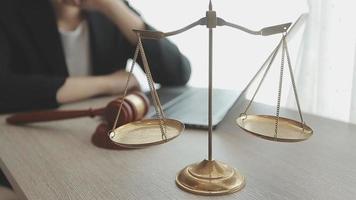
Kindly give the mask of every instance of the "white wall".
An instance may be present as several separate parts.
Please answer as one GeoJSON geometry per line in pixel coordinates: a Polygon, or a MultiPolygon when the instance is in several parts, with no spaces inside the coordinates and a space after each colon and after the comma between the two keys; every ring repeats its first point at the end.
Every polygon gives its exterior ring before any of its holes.
{"type": "MultiPolygon", "coordinates": [[[[243,32],[225,27],[220,27],[214,30],[214,87],[221,88],[242,89],[272,50],[280,39],[281,35],[265,37],[249,35],[243,32]]],[[[240,0],[231,1],[225,0],[213,1],[214,10],[216,10],[218,15],[228,21],[254,29],[258,30],[263,27],[288,22],[294,22],[300,14],[307,11],[307,5],[305,1],[285,0],[271,0],[267,1],[255,0],[244,1],[240,0]]],[[[208,7],[208,0],[181,0],[177,1],[157,0],[133,0],[129,3],[138,10],[146,21],[157,29],[165,32],[175,30],[185,26],[205,16],[205,12],[208,7]]],[[[184,54],[190,59],[192,66],[192,74],[189,85],[200,87],[207,87],[208,67],[208,30],[204,27],[198,27],[183,34],[169,38],[176,43],[184,54]]],[[[290,46],[292,57],[296,59],[300,40],[298,36],[290,46]]],[[[277,88],[277,82],[266,82],[267,85],[265,93],[261,89],[261,97],[270,94],[270,86],[277,88]]],[[[274,81],[278,76],[278,71],[275,71],[276,76],[271,76],[274,81]]],[[[276,58],[276,68],[278,68],[280,59],[276,58]]],[[[275,96],[272,96],[270,101],[275,103],[275,96]]]]}

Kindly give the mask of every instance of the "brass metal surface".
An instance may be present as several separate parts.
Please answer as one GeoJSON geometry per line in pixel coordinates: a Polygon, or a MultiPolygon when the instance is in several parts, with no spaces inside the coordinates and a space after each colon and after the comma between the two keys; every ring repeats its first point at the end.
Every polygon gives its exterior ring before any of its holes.
{"type": "Polygon", "coordinates": [[[203,160],[202,162],[193,164],[186,167],[180,171],[176,178],[176,184],[182,189],[188,192],[201,195],[220,195],[233,193],[238,191],[242,189],[245,185],[245,178],[238,171],[224,163],[218,161],[212,160],[203,160]]]}
{"type": "Polygon", "coordinates": [[[290,119],[279,117],[278,132],[276,135],[275,130],[275,126],[276,116],[264,115],[241,115],[236,121],[239,126],[243,129],[249,132],[261,137],[265,139],[276,141],[285,142],[296,142],[305,140],[309,138],[313,134],[313,130],[308,126],[297,121],[290,119]]]}
{"type": "Polygon", "coordinates": [[[176,120],[170,119],[165,119],[163,120],[166,131],[166,138],[162,138],[161,125],[161,119],[147,119],[143,120],[134,122],[118,127],[114,131],[110,133],[109,137],[111,141],[118,145],[122,147],[129,148],[140,148],[152,145],[159,144],[170,141],[178,136],[183,132],[184,128],[184,124],[176,120]]]}

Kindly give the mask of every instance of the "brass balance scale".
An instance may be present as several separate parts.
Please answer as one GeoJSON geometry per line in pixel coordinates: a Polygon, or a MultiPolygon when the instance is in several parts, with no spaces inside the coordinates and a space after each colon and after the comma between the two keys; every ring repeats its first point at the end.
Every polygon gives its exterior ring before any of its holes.
{"type": "Polygon", "coordinates": [[[217,17],[216,13],[212,8],[211,0],[209,2],[209,9],[206,13],[206,16],[191,24],[181,29],[175,31],[163,33],[158,31],[134,30],[138,37],[138,41],[126,86],[123,98],[126,97],[128,85],[138,56],[140,54],[150,89],[152,100],[156,113],[156,119],[147,119],[130,123],[116,128],[117,122],[121,112],[122,104],[120,105],[115,122],[109,136],[110,140],[120,146],[127,148],[140,148],[148,146],[167,142],[179,136],[184,130],[184,124],[176,120],[166,118],[161,105],[152,77],[147,59],[144,50],[142,39],[160,39],[182,33],[199,25],[206,26],[209,30],[209,75],[208,98],[208,158],[200,162],[189,165],[180,171],[176,178],[176,183],[179,188],[191,193],[203,195],[219,195],[232,193],[241,190],[245,185],[245,177],[232,167],[222,162],[218,161],[212,159],[212,90],[213,86],[212,81],[213,37],[213,29],[219,26],[228,26],[255,35],[269,36],[275,34],[282,34],[282,39],[264,63],[253,79],[264,70],[262,77],[258,84],[257,88],[243,113],[240,114],[236,121],[239,126],[246,131],[268,140],[284,142],[296,142],[308,139],[313,133],[312,129],[306,124],[303,118],[298,97],[288,49],[286,37],[291,23],[288,23],[264,28],[259,31],[254,31],[246,28],[226,21],[221,18],[217,17]],[[278,94],[277,107],[275,116],[265,115],[251,115],[247,113],[269,71],[276,56],[281,49],[281,59],[280,76],[278,94]],[[280,105],[284,71],[285,57],[286,59],[300,118],[300,121],[280,117],[280,105]]]}

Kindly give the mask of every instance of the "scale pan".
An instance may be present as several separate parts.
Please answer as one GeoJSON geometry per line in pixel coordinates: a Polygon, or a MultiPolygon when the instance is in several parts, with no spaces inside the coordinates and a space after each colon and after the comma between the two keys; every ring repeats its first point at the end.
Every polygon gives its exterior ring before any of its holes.
{"type": "Polygon", "coordinates": [[[313,134],[313,130],[308,126],[297,121],[281,117],[279,117],[279,121],[278,132],[277,136],[275,138],[275,126],[276,116],[262,115],[243,115],[236,119],[237,124],[246,131],[268,140],[283,142],[297,142],[305,140],[309,138],[313,134]]]}
{"type": "Polygon", "coordinates": [[[164,119],[165,124],[166,128],[166,139],[163,139],[160,127],[160,119],[147,119],[145,120],[137,121],[126,124],[117,128],[112,132],[111,132],[109,136],[110,140],[119,146],[127,148],[140,148],[153,145],[164,143],[173,139],[180,135],[184,129],[184,124],[176,120],[170,119],[164,119]]]}

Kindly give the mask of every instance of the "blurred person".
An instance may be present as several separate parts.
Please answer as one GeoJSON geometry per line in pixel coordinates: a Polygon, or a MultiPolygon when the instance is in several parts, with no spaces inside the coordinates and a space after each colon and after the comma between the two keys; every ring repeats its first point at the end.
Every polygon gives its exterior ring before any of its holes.
{"type": "MultiPolygon", "coordinates": [[[[81,100],[100,95],[113,95],[123,93],[128,74],[125,70],[127,60],[133,56],[138,37],[131,29],[143,29],[154,30],[151,26],[147,25],[138,14],[126,1],[118,0],[38,0],[34,1],[24,0],[2,0],[0,8],[0,113],[23,111],[28,110],[54,108],[62,104],[81,100]]],[[[190,64],[186,57],[180,53],[177,47],[165,38],[160,40],[143,40],[144,45],[151,68],[154,81],[166,86],[184,85],[190,78],[190,64]]],[[[133,77],[128,89],[139,88],[137,80],[133,77]]]]}
{"type": "MultiPolygon", "coordinates": [[[[142,29],[153,30],[153,28],[145,23],[140,16],[126,1],[116,0],[1,0],[0,7],[0,113],[16,112],[20,111],[55,108],[62,104],[81,100],[100,95],[114,95],[123,93],[128,74],[125,70],[127,60],[133,56],[138,37],[131,29],[142,29]]],[[[186,84],[190,76],[190,64],[186,57],[182,55],[176,46],[166,39],[159,40],[144,40],[143,44],[150,64],[154,81],[166,86],[176,86],[186,84]]],[[[134,76],[130,83],[129,90],[139,88],[139,84],[134,76]]],[[[0,184],[11,187],[0,170],[0,184]]]]}

